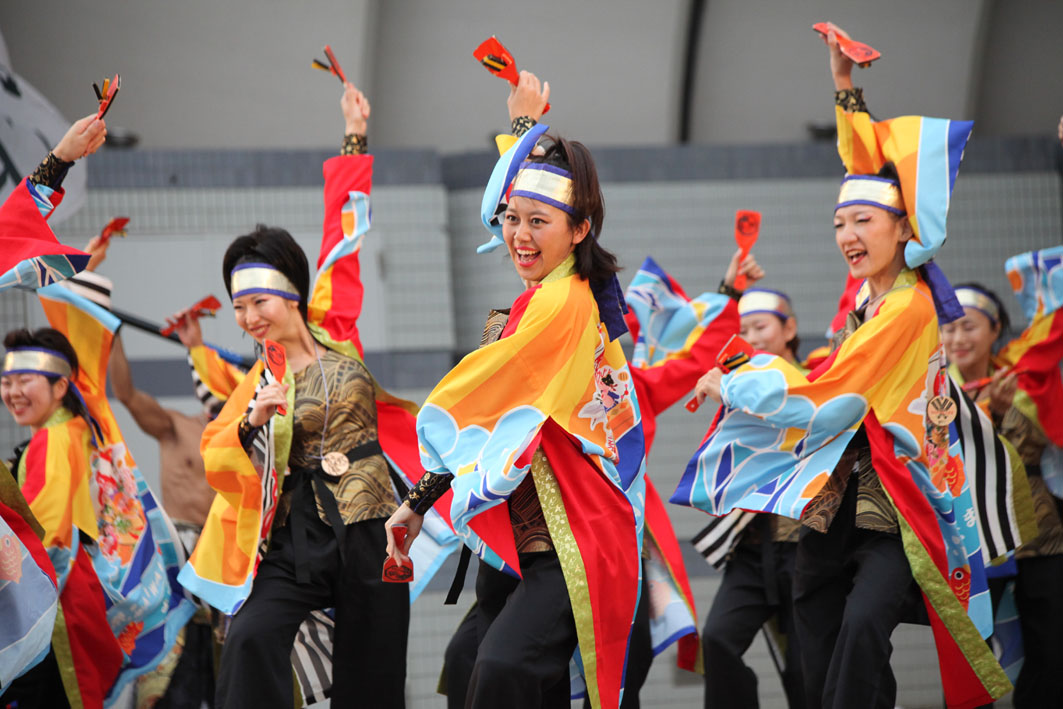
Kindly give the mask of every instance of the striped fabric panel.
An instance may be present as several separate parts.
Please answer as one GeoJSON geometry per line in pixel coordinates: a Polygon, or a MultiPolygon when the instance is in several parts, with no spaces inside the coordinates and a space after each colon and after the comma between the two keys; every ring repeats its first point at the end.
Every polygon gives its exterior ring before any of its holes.
{"type": "Polygon", "coordinates": [[[983,561],[987,563],[1016,549],[1021,542],[1019,524],[1014,511],[1014,493],[1012,484],[1010,455],[996,434],[992,422],[985,414],[949,376],[949,396],[960,405],[954,425],[963,453],[964,468],[971,488],[979,528],[983,542],[983,561]]]}
{"type": "Polygon", "coordinates": [[[327,611],[315,610],[299,627],[291,655],[291,662],[300,686],[304,707],[324,701],[330,696],[332,683],[332,657],[334,621],[327,611]]]}
{"type": "Polygon", "coordinates": [[[732,550],[738,542],[741,534],[744,530],[755,518],[755,513],[739,510],[734,510],[727,515],[713,518],[711,522],[692,539],[692,543],[710,565],[717,569],[721,569],[732,550]]]}
{"type": "Polygon", "coordinates": [[[205,412],[212,417],[224,406],[225,400],[216,395],[205,383],[199,373],[195,365],[192,355],[190,353],[186,355],[186,359],[191,371],[191,376],[196,397],[201,403],[205,412]]]}
{"type": "MultiPolygon", "coordinates": [[[[261,527],[258,548],[259,561],[264,556],[268,548],[269,535],[268,531],[272,526],[279,494],[280,475],[276,474],[262,475],[261,527]]],[[[251,458],[260,460],[264,471],[275,471],[276,461],[274,442],[275,417],[271,417],[267,424],[256,429],[252,442],[253,451],[251,458]]],[[[264,367],[261,380],[256,388],[256,395],[265,386],[276,381],[269,369],[264,367]]],[[[250,416],[255,400],[254,396],[248,404],[246,415],[250,416]]]]}

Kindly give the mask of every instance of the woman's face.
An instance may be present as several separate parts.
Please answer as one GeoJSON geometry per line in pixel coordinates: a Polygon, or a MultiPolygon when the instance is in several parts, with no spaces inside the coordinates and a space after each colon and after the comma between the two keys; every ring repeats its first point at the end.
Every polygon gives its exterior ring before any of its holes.
{"type": "Polygon", "coordinates": [[[941,339],[949,361],[954,363],[962,370],[971,370],[988,371],[992,352],[992,347],[1000,332],[1000,325],[994,323],[977,308],[964,307],[964,317],[941,326],[941,339]]]}
{"type": "Polygon", "coordinates": [[[534,199],[517,196],[509,201],[503,220],[503,237],[513,263],[520,278],[530,285],[538,284],[573,252],[576,245],[586,238],[590,225],[586,220],[575,229],[569,226],[568,215],[562,210],[534,199]]]}
{"type": "Polygon", "coordinates": [[[839,208],[834,215],[836,242],[849,267],[850,273],[856,279],[871,279],[886,273],[899,262],[903,268],[903,249],[912,232],[907,218],[894,215],[878,207],[857,204],[839,208]]]}
{"type": "Polygon", "coordinates": [[[34,373],[17,373],[0,377],[0,397],[19,426],[26,426],[36,429],[41,427],[62,404],[62,400],[68,388],[68,381],[64,378],[59,378],[53,382],[43,375],[34,373]]]}
{"type": "Polygon", "coordinates": [[[740,335],[756,349],[776,355],[786,357],[789,353],[788,343],[796,334],[796,322],[794,318],[788,318],[785,322],[773,314],[762,312],[741,316],[740,335]]]}
{"type": "Polygon", "coordinates": [[[235,320],[239,327],[249,334],[260,344],[266,339],[277,341],[289,339],[295,332],[301,317],[296,301],[269,294],[253,293],[235,298],[233,302],[235,320]]]}

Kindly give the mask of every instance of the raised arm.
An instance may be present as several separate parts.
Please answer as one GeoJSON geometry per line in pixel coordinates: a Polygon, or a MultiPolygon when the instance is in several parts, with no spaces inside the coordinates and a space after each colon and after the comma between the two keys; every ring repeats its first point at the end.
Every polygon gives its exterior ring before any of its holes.
{"type": "Polygon", "coordinates": [[[829,31],[823,39],[829,50],[830,67],[836,91],[840,91],[853,88],[851,77],[854,62],[842,53],[838,41],[838,37],[850,39],[848,33],[838,26],[828,22],[829,31]]]}
{"type": "Polygon", "coordinates": [[[540,120],[544,110],[548,103],[550,92],[549,82],[541,82],[536,75],[528,71],[521,71],[517,86],[511,86],[507,104],[513,134],[519,136],[526,132],[540,120]]]}
{"type": "Polygon", "coordinates": [[[169,413],[149,394],[136,388],[133,382],[130,367],[123,346],[121,337],[117,336],[114,340],[109,365],[109,372],[112,388],[116,396],[128,410],[139,427],[154,438],[160,440],[172,437],[175,433],[173,421],[169,413]]]}
{"type": "MultiPolygon", "coordinates": [[[[75,161],[92,154],[103,145],[107,133],[105,123],[92,114],[74,122],[60,141],[48,154],[29,179],[32,184],[44,187],[54,192],[59,190],[68,171],[75,161]]],[[[51,196],[51,192],[38,196],[38,202],[42,196],[45,200],[51,196]]]]}
{"type": "MultiPolygon", "coordinates": [[[[370,226],[370,199],[373,158],[367,154],[367,134],[370,105],[364,94],[348,82],[344,87],[341,105],[346,130],[340,155],[326,161],[323,168],[325,182],[323,232],[313,289],[308,308],[310,326],[324,330],[324,334],[338,343],[351,343],[360,355],[362,350],[357,324],[362,308],[364,288],[361,280],[359,256],[361,243],[370,226]]],[[[314,333],[321,339],[321,331],[314,333]]]]}

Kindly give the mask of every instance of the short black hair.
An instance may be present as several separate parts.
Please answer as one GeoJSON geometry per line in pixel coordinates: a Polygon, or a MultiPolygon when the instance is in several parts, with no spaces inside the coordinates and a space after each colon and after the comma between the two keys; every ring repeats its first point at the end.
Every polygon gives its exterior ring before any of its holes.
{"type": "Polygon", "coordinates": [[[224,283],[228,293],[232,298],[231,275],[234,268],[243,263],[266,263],[284,274],[300,294],[299,309],[305,322],[307,318],[310,284],[309,267],[307,258],[305,253],[288,231],[281,228],[258,224],[252,232],[236,238],[229,246],[225,253],[222,266],[224,283]]]}
{"type": "MultiPolygon", "coordinates": [[[[41,328],[32,332],[24,327],[8,332],[5,336],[3,343],[8,350],[31,347],[46,348],[62,354],[67,360],[71,367],[72,377],[76,377],[79,367],[77,354],[67,338],[59,331],[52,328],[41,328]]],[[[63,406],[77,415],[83,415],[87,414],[72,387],[68,387],[62,401],[63,406]]],[[[60,379],[59,375],[43,375],[53,383],[60,379]]]]}

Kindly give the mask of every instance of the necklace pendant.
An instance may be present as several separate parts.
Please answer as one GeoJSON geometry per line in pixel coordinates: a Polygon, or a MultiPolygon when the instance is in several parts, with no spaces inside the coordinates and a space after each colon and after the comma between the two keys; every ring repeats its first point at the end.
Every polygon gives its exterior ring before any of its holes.
{"type": "Polygon", "coordinates": [[[947,426],[955,420],[958,411],[956,403],[948,396],[940,395],[932,398],[928,404],[927,411],[927,415],[931,423],[936,426],[942,427],[947,426]]]}
{"type": "Polygon", "coordinates": [[[325,473],[333,477],[340,477],[349,469],[350,465],[348,458],[345,454],[338,451],[331,451],[323,456],[321,464],[325,473]]]}

